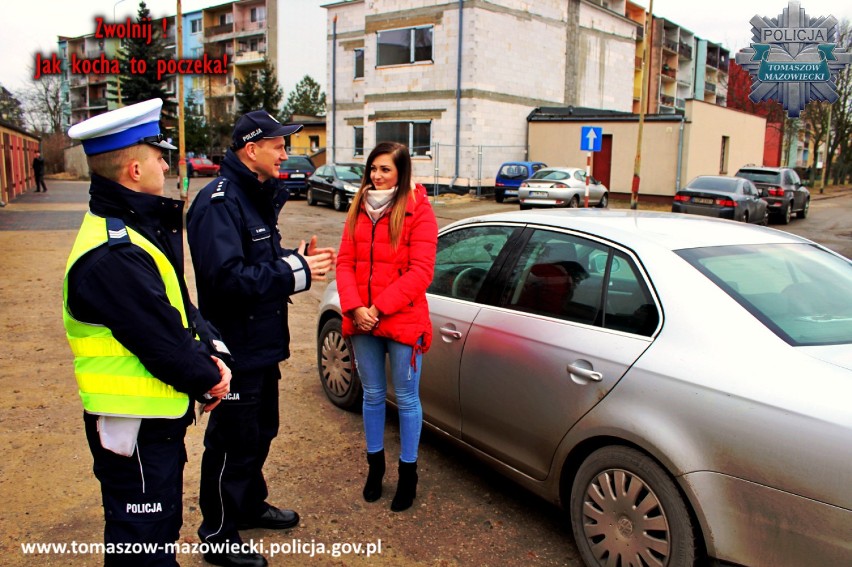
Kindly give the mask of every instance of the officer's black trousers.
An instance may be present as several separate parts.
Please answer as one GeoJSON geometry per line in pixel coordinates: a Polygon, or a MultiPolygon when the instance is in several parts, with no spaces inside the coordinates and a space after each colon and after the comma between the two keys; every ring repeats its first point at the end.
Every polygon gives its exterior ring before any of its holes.
{"type": "Polygon", "coordinates": [[[266,509],[267,487],[262,470],[273,439],[277,436],[279,424],[278,410],[280,370],[277,365],[249,371],[234,371],[231,383],[231,394],[211,412],[204,442],[205,446],[201,468],[200,507],[204,518],[198,534],[204,542],[241,542],[236,526],[243,521],[249,521],[261,515],[266,509]]]}
{"type": "Polygon", "coordinates": [[[101,447],[97,426],[98,416],[84,414],[86,434],[94,462],[93,470],[101,485],[105,519],[104,542],[108,551],[111,544],[122,551],[135,551],[131,553],[105,554],[105,566],[176,566],[175,552],[165,548],[178,540],[182,521],[182,493],[183,473],[186,457],[184,442],[187,422],[183,419],[170,420],[160,419],[143,420],[137,440],[137,449],[131,457],[123,457],[101,447]],[[138,554],[140,544],[152,544],[157,547],[156,551],[138,554]]]}

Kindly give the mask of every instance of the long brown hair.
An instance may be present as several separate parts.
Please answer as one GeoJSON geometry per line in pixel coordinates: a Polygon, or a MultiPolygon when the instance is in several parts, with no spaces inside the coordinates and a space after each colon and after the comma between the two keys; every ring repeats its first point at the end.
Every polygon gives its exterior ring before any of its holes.
{"type": "Polygon", "coordinates": [[[411,159],[408,149],[405,145],[394,142],[380,142],[371,152],[368,157],[360,188],[353,199],[347,216],[346,225],[348,230],[349,238],[354,240],[354,235],[358,216],[368,188],[372,186],[370,174],[374,160],[381,155],[389,154],[398,172],[397,189],[392,199],[390,217],[390,240],[393,248],[397,247],[403,228],[407,201],[411,193],[411,159]]]}

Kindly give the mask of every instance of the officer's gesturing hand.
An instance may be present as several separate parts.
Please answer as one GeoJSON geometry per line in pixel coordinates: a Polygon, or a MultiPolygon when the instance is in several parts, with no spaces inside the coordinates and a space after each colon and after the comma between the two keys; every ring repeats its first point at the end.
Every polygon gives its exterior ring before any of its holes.
{"type": "Polygon", "coordinates": [[[227,395],[230,391],[231,372],[227,365],[220,359],[214,356],[210,356],[216,364],[220,374],[221,381],[208,392],[216,400],[204,406],[204,412],[209,412],[219,405],[223,397],[227,395]]]}
{"type": "Polygon", "coordinates": [[[336,258],[336,251],[333,247],[317,248],[317,238],[315,234],[311,238],[310,243],[306,245],[305,241],[301,241],[298,250],[299,254],[303,256],[307,262],[311,273],[311,280],[326,280],[325,274],[334,269],[336,258]]]}

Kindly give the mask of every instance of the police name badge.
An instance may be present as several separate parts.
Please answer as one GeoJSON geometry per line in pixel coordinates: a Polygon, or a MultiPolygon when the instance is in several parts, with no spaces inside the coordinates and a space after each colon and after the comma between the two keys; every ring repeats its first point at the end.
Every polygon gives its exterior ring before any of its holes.
{"type": "Polygon", "coordinates": [[[792,118],[797,118],[811,100],[833,103],[838,99],[837,86],[837,75],[844,67],[852,62],[852,55],[843,48],[837,47],[837,20],[833,16],[809,17],[798,2],[792,1],[777,18],[769,18],[756,15],[751,19],[753,38],[752,47],[742,49],[735,57],[736,62],[750,74],[753,80],[749,98],[754,103],[771,100],[777,100],[792,118]]]}

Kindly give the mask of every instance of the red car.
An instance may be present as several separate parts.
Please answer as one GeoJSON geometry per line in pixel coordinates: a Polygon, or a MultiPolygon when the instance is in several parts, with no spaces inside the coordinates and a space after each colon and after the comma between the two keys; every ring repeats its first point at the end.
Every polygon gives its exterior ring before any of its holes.
{"type": "Polygon", "coordinates": [[[215,164],[208,158],[187,158],[187,172],[189,177],[208,176],[217,177],[221,166],[215,164]]]}

